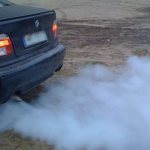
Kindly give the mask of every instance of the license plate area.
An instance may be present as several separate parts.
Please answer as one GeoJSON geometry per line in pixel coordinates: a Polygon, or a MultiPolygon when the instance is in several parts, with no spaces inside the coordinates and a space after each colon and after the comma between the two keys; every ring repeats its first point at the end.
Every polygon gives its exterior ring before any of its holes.
{"type": "Polygon", "coordinates": [[[36,45],[44,42],[48,41],[47,35],[46,35],[45,31],[41,31],[33,33],[29,34],[26,34],[23,38],[23,43],[25,48],[28,48],[36,45]]]}

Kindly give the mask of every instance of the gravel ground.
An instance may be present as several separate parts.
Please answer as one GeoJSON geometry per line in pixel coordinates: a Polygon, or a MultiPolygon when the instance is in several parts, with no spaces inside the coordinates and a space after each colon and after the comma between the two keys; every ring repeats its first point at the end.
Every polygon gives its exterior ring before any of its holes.
{"type": "MultiPolygon", "coordinates": [[[[97,63],[106,65],[110,67],[116,67],[121,64],[123,64],[128,57],[133,55],[144,56],[149,56],[150,52],[150,0],[83,0],[75,0],[77,1],[69,0],[39,0],[10,0],[12,1],[21,4],[29,5],[48,8],[56,10],[58,15],[60,27],[60,34],[59,32],[60,40],[67,46],[67,54],[65,60],[63,69],[57,74],[53,78],[49,79],[46,83],[54,82],[62,76],[69,76],[77,72],[78,68],[87,64],[97,64],[97,63]]],[[[32,140],[23,138],[11,132],[8,132],[0,135],[0,150],[49,150],[54,148],[42,143],[38,141],[32,141],[32,140]]],[[[39,87],[27,94],[25,97],[31,99],[35,97],[39,94],[43,87],[39,87]]]]}

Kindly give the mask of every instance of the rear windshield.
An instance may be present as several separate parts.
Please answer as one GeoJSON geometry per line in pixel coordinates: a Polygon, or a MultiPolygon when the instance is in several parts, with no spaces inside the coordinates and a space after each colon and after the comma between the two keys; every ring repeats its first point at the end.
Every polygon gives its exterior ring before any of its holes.
{"type": "Polygon", "coordinates": [[[6,0],[0,0],[0,7],[11,5],[12,3],[6,0]]]}

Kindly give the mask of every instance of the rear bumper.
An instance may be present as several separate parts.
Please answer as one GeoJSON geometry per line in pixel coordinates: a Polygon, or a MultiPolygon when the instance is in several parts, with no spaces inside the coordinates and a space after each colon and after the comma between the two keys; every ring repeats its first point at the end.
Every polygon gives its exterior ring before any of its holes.
{"type": "Polygon", "coordinates": [[[50,77],[56,70],[62,66],[64,57],[65,55],[65,47],[61,44],[58,45],[58,46],[53,49],[50,50],[39,55],[20,62],[6,67],[0,68],[0,103],[4,103],[5,102],[9,99],[11,95],[18,91],[23,92],[27,91],[32,88],[39,84],[43,81],[50,77]]]}

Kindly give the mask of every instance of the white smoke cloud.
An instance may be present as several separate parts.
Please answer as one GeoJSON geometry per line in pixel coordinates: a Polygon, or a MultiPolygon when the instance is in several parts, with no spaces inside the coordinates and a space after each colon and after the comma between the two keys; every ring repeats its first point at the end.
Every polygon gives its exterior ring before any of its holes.
{"type": "Polygon", "coordinates": [[[49,144],[55,145],[57,150],[126,150],[150,150],[150,58],[141,58],[133,57],[128,60],[126,67],[125,65],[120,73],[114,73],[104,66],[96,65],[87,66],[84,70],[83,68],[78,75],[70,78],[65,78],[57,84],[50,85],[45,88],[49,89],[41,95],[38,99],[31,104],[10,102],[7,104],[0,106],[0,131],[12,130],[24,136],[45,141],[49,144]]]}

